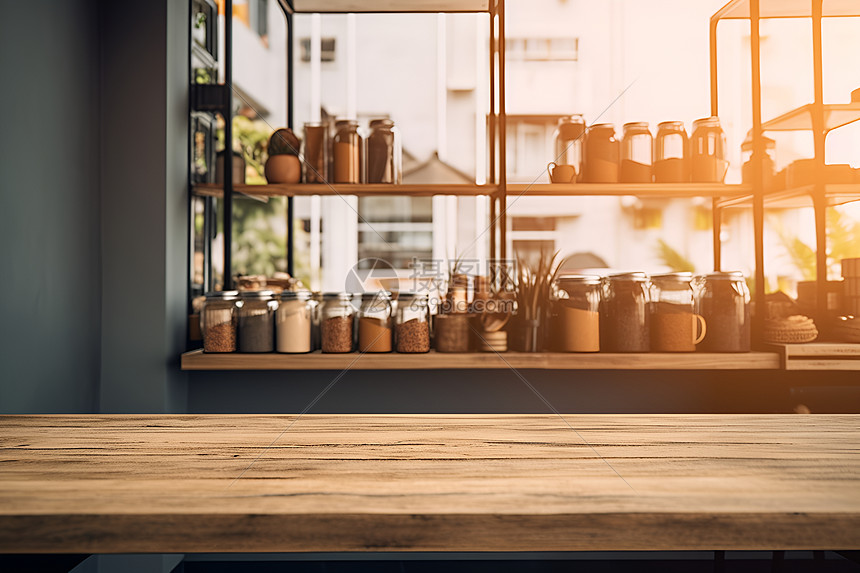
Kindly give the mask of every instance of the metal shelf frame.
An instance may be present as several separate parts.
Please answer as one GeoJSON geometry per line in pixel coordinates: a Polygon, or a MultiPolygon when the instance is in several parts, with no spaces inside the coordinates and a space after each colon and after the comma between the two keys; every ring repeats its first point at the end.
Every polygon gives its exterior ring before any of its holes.
{"type": "MultiPolygon", "coordinates": [[[[753,146],[752,163],[752,195],[755,261],[755,284],[754,301],[763,302],[765,295],[763,230],[765,195],[763,161],[766,154],[764,132],[769,126],[762,121],[761,49],[760,20],[775,18],[805,18],[811,21],[813,60],[814,101],[806,106],[804,111],[810,114],[814,142],[815,184],[803,190],[810,195],[814,211],[816,235],[816,280],[819,285],[825,285],[827,280],[826,251],[826,209],[828,205],[825,165],[825,140],[827,132],[823,94],[822,21],[823,17],[860,17],[860,4],[853,0],[827,0],[826,5],[824,0],[731,0],[712,16],[710,22],[710,69],[711,115],[719,116],[718,93],[717,30],[720,21],[728,19],[749,20],[751,42],[752,128],[751,133],[753,146]]],[[[716,196],[713,201],[714,262],[716,271],[720,269],[720,248],[721,202],[716,196]]],[[[817,288],[817,307],[819,316],[826,316],[827,297],[826,288],[817,288]]],[[[758,311],[753,319],[754,335],[761,333],[765,313],[758,311]]]]}

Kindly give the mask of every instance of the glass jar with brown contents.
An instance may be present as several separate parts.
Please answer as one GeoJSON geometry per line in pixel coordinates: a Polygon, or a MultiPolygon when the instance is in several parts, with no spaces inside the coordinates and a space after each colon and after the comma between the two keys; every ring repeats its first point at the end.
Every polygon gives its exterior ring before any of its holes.
{"type": "Polygon", "coordinates": [[[229,291],[211,292],[206,294],[200,317],[200,324],[203,336],[204,352],[211,353],[237,352],[237,337],[236,302],[239,297],[239,291],[229,291]]]}
{"type": "Polygon", "coordinates": [[[655,145],[653,169],[654,181],[658,183],[671,183],[686,182],[690,179],[688,160],[688,139],[683,121],[667,121],[659,124],[655,145]]]}
{"type": "Polygon", "coordinates": [[[392,351],[392,310],[390,293],[385,291],[363,293],[361,305],[358,311],[358,352],[384,353],[392,351]]]}
{"type": "Polygon", "coordinates": [[[701,316],[695,313],[695,299],[692,283],[692,275],[688,271],[651,276],[650,324],[651,350],[659,352],[693,352],[706,334],[706,325],[701,316]]]}
{"type": "Polygon", "coordinates": [[[361,183],[362,149],[363,142],[358,130],[358,122],[354,120],[338,120],[335,125],[335,134],[333,140],[333,179],[335,183],[361,183]]]}
{"type": "Polygon", "coordinates": [[[600,315],[600,349],[611,352],[648,352],[650,348],[649,313],[648,315],[649,291],[648,277],[644,273],[635,272],[608,276],[603,281],[603,292],[600,315]]]}
{"type": "Polygon", "coordinates": [[[430,350],[429,300],[427,294],[417,293],[401,293],[398,298],[395,322],[395,329],[396,351],[402,353],[424,353],[430,350]]]}
{"type": "Polygon", "coordinates": [[[750,293],[746,285],[743,273],[736,271],[731,272],[716,272],[697,277],[698,295],[697,301],[698,311],[707,325],[707,332],[699,348],[708,352],[748,352],[750,348],[750,293]]]}
{"type": "Polygon", "coordinates": [[[325,353],[348,353],[354,350],[354,340],[353,333],[355,309],[352,304],[353,295],[348,293],[324,293],[320,312],[321,318],[321,350],[325,353]]]}
{"type": "Polygon", "coordinates": [[[385,183],[400,184],[402,179],[401,158],[401,145],[399,133],[393,121],[389,119],[376,119],[369,122],[370,132],[367,139],[366,150],[367,163],[365,172],[367,183],[385,183]]]}

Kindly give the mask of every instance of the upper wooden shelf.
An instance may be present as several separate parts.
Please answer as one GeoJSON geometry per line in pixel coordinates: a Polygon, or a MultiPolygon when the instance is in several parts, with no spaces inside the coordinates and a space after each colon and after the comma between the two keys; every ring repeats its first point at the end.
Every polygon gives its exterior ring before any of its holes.
{"type": "MultiPolygon", "coordinates": [[[[764,131],[800,131],[812,129],[812,104],[807,104],[765,122],[761,125],[764,131]]],[[[860,120],[860,101],[840,104],[823,104],[825,131],[830,131],[860,120]]]]}
{"type": "MultiPolygon", "coordinates": [[[[234,185],[234,191],[253,198],[326,195],[373,196],[387,195],[428,196],[442,195],[471,196],[490,195],[498,190],[498,186],[494,185],[447,184],[439,185],[417,185],[405,184],[401,185],[383,184],[278,184],[258,185],[238,184],[234,185]]],[[[193,189],[196,196],[207,197],[223,197],[223,189],[221,184],[195,184],[193,189]]]]}
{"type": "Polygon", "coordinates": [[[496,3],[489,0],[280,0],[282,5],[288,11],[296,13],[429,13],[452,12],[489,12],[496,3]]]}
{"type": "Polygon", "coordinates": [[[748,185],[734,185],[715,183],[608,183],[604,184],[594,183],[555,184],[546,183],[524,184],[509,184],[507,186],[507,197],[522,195],[531,196],[635,196],[643,198],[679,198],[702,197],[728,197],[741,196],[752,192],[752,187],[748,185]]]}
{"type": "Polygon", "coordinates": [[[491,353],[438,353],[434,351],[424,354],[357,354],[323,354],[317,351],[309,354],[243,354],[239,353],[217,354],[205,354],[200,349],[182,354],[181,365],[183,370],[422,370],[449,369],[509,369],[574,370],[590,369],[601,370],[723,370],[778,369],[781,365],[776,352],[756,352],[732,354],[702,353],[652,353],[632,354],[610,353],[529,353],[509,352],[498,355],[491,353]]]}
{"type": "MultiPolygon", "coordinates": [[[[760,18],[807,18],[811,17],[812,0],[760,0],[760,18]]],[[[855,0],[823,0],[823,17],[847,17],[860,16],[860,4],[855,0]]],[[[713,16],[711,20],[730,19],[750,19],[750,0],[732,0],[725,5],[713,16]]]]}
{"type": "MultiPolygon", "coordinates": [[[[766,193],[764,197],[764,203],[767,208],[784,209],[812,207],[812,194],[814,190],[814,184],[805,186],[766,193]]],[[[832,207],[849,203],[860,200],[860,184],[854,183],[847,184],[826,184],[825,190],[827,205],[832,207]]],[[[752,207],[753,194],[749,193],[744,195],[721,199],[718,203],[718,207],[752,207]]]]}

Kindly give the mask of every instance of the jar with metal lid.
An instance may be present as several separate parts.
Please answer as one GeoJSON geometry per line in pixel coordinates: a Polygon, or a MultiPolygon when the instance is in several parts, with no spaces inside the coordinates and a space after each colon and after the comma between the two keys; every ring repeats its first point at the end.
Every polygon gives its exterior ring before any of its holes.
{"type": "Polygon", "coordinates": [[[601,280],[599,276],[577,275],[564,275],[557,278],[553,285],[551,308],[551,326],[552,340],[551,347],[560,352],[596,352],[600,350],[600,316],[601,280]]]}
{"type": "Polygon", "coordinates": [[[584,137],[586,126],[582,115],[573,115],[568,117],[562,117],[559,121],[554,134],[554,164],[559,165],[568,165],[573,167],[571,182],[575,182],[582,177],[583,149],[584,137]]]}
{"type": "Polygon", "coordinates": [[[651,350],[659,352],[693,352],[706,335],[706,325],[703,318],[696,313],[694,290],[692,284],[692,274],[688,272],[679,272],[651,276],[650,326],[651,342],[651,350]]]}
{"type": "Polygon", "coordinates": [[[387,183],[398,184],[402,183],[401,146],[399,131],[391,119],[376,119],[369,122],[370,132],[367,138],[366,149],[367,162],[366,167],[366,183],[387,183]]]}
{"type": "Polygon", "coordinates": [[[619,142],[615,137],[615,127],[610,123],[591,125],[586,132],[586,140],[584,150],[584,158],[583,181],[587,183],[618,183],[619,142]]]}
{"type": "Polygon", "coordinates": [[[345,353],[352,352],[354,348],[353,342],[354,338],[353,334],[355,309],[352,303],[353,295],[349,293],[325,293],[320,311],[321,331],[321,350],[325,353],[345,353]]]}
{"type": "Polygon", "coordinates": [[[203,336],[204,352],[211,353],[219,353],[236,352],[237,346],[237,335],[236,302],[239,297],[239,291],[229,291],[211,292],[206,294],[200,317],[200,324],[203,336]]]}
{"type": "Polygon", "coordinates": [[[712,116],[694,121],[692,136],[690,142],[692,170],[692,182],[705,182],[722,183],[725,178],[729,163],[726,159],[726,136],[722,128],[718,117],[712,116]]]}
{"type": "Polygon", "coordinates": [[[383,353],[392,351],[392,316],[391,293],[384,291],[362,293],[361,305],[358,311],[358,350],[362,352],[383,353]]]}
{"type": "Polygon", "coordinates": [[[276,335],[276,348],[279,353],[307,353],[313,350],[312,336],[314,303],[310,291],[301,291],[297,292],[283,291],[279,297],[279,305],[275,315],[276,335]]]}
{"type": "Polygon", "coordinates": [[[699,348],[708,352],[748,352],[750,348],[750,294],[742,272],[736,271],[732,272],[716,272],[697,277],[695,281],[698,291],[697,301],[698,311],[707,325],[707,332],[699,348]]]}
{"type": "Polygon", "coordinates": [[[303,151],[303,161],[302,166],[304,183],[324,183],[328,181],[328,153],[329,141],[328,124],[321,122],[306,122],[304,126],[303,151]]]}
{"type": "Polygon", "coordinates": [[[659,123],[655,146],[653,169],[655,183],[673,183],[689,181],[688,138],[683,121],[668,121],[659,123]]]}
{"type": "Polygon", "coordinates": [[[620,181],[626,183],[650,183],[652,179],[652,158],[653,152],[652,145],[653,139],[647,122],[624,123],[623,130],[623,136],[621,147],[620,181]]]}
{"type": "Polygon", "coordinates": [[[279,304],[272,290],[261,290],[259,291],[245,291],[240,293],[240,299],[237,304],[239,351],[247,353],[262,353],[274,351],[274,316],[279,304]]]}
{"type": "Polygon", "coordinates": [[[333,138],[333,179],[335,183],[358,183],[362,181],[361,172],[363,155],[362,150],[363,140],[358,130],[359,124],[354,120],[338,120],[335,125],[335,134],[333,138]]]}
{"type": "Polygon", "coordinates": [[[402,353],[420,353],[429,352],[430,346],[429,299],[427,294],[421,293],[400,293],[397,303],[395,322],[395,331],[396,351],[402,353]]]}
{"type": "Polygon", "coordinates": [[[648,352],[650,348],[649,291],[649,280],[645,273],[636,272],[612,275],[603,279],[600,318],[600,350],[612,352],[648,352]]]}

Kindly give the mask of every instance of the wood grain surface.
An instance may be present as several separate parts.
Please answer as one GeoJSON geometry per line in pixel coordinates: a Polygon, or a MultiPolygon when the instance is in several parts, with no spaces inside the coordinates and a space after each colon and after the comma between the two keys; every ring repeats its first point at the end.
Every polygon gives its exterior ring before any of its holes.
{"type": "Polygon", "coordinates": [[[751,549],[860,549],[860,415],[483,415],[204,415],[0,416],[0,552],[112,553],[116,552],[447,551],[678,550],[751,549]]]}

